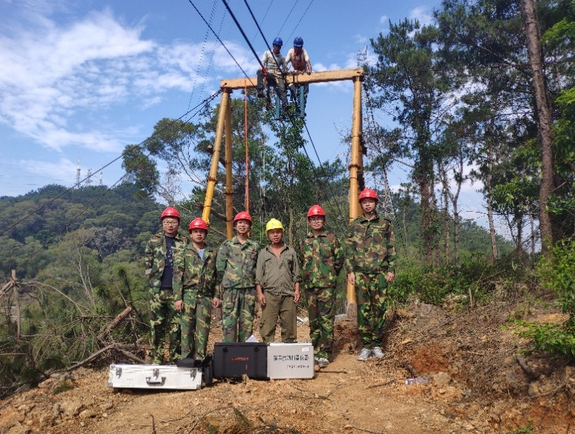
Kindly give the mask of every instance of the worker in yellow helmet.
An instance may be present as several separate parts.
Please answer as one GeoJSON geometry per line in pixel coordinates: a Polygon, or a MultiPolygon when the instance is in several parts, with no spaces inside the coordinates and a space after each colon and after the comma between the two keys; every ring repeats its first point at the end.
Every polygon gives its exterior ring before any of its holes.
{"type": "Polygon", "coordinates": [[[273,342],[275,334],[278,316],[280,317],[281,333],[281,342],[297,342],[297,314],[296,305],[300,298],[300,273],[298,259],[294,249],[285,244],[283,237],[284,233],[283,224],[278,220],[273,218],[266,224],[266,233],[270,243],[259,252],[256,268],[256,289],[257,299],[262,309],[262,315],[260,327],[260,335],[265,343],[273,342]]]}

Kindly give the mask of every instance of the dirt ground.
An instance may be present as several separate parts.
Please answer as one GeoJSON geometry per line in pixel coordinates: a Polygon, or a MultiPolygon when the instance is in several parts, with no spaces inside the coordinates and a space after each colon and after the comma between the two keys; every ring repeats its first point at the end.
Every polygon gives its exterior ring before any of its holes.
{"type": "MultiPolygon", "coordinates": [[[[336,357],[328,368],[316,372],[314,379],[264,381],[248,379],[241,381],[216,381],[212,386],[193,391],[116,390],[108,387],[108,366],[104,364],[54,376],[35,389],[20,393],[0,402],[0,434],[48,433],[97,434],[125,432],[147,434],[191,433],[452,433],[575,434],[575,367],[540,355],[522,355],[528,345],[514,330],[512,319],[521,318],[531,322],[561,321],[563,317],[548,307],[549,303],[501,300],[470,309],[455,302],[439,307],[416,303],[389,313],[384,359],[361,362],[356,359],[360,349],[355,320],[345,315],[339,316],[336,322],[336,357]],[[417,377],[428,383],[406,385],[406,379],[417,377]]],[[[304,321],[298,329],[298,341],[308,340],[308,329],[304,321]]],[[[128,363],[120,354],[111,354],[105,362],[128,363]]],[[[219,328],[214,326],[210,346],[222,336],[219,328]]]]}

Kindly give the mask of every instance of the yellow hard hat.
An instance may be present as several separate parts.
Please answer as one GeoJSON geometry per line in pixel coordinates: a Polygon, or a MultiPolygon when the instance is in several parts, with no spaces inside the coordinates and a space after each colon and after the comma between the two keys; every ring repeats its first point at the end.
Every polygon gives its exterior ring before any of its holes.
{"type": "Polygon", "coordinates": [[[266,225],[266,233],[267,235],[268,231],[275,229],[280,229],[284,232],[284,228],[281,222],[278,220],[274,218],[271,218],[266,225]]]}

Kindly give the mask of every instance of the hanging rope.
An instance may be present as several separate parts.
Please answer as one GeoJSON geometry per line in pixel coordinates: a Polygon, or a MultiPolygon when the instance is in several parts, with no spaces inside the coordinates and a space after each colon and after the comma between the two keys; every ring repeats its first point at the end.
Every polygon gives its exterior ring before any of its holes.
{"type": "Polygon", "coordinates": [[[245,204],[245,209],[249,214],[249,203],[250,205],[249,196],[249,163],[248,140],[248,109],[247,86],[247,81],[244,81],[244,126],[245,148],[245,204]]]}

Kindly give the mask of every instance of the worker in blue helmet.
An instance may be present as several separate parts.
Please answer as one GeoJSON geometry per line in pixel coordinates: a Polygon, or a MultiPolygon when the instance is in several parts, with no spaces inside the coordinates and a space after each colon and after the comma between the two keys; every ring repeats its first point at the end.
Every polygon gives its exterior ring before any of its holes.
{"type": "Polygon", "coordinates": [[[287,70],[286,62],[284,57],[280,52],[283,45],[283,41],[280,37],[276,37],[273,41],[273,47],[271,51],[269,50],[265,51],[262,57],[261,62],[264,68],[257,71],[257,93],[258,97],[264,97],[264,88],[267,86],[274,86],[282,103],[283,108],[287,106],[287,99],[285,89],[285,82],[283,77],[287,70]]]}
{"type": "MultiPolygon", "coordinates": [[[[294,73],[299,74],[306,73],[311,75],[312,68],[309,56],[307,52],[303,47],[304,41],[302,37],[296,36],[293,42],[293,47],[288,52],[286,58],[286,65],[292,69],[294,73]]],[[[290,91],[294,100],[299,102],[300,89],[303,89],[303,107],[300,107],[300,113],[302,117],[305,115],[305,105],[307,101],[307,97],[309,90],[309,84],[305,83],[306,84],[292,84],[290,87],[290,91]]]]}

